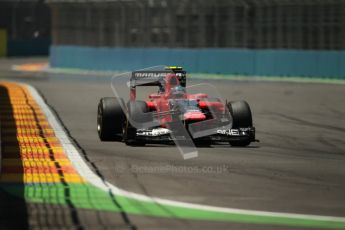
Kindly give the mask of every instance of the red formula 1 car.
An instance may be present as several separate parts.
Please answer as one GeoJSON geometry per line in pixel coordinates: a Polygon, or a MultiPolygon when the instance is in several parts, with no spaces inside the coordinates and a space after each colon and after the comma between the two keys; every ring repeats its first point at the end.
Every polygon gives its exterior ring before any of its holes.
{"type": "Polygon", "coordinates": [[[238,101],[225,103],[219,98],[215,98],[205,93],[189,93],[186,89],[186,73],[181,67],[169,67],[163,71],[136,71],[131,73],[129,84],[130,98],[126,104],[121,97],[107,98],[102,98],[99,103],[97,120],[99,137],[103,141],[122,141],[129,145],[144,145],[148,143],[168,143],[180,138],[191,138],[195,144],[205,144],[209,145],[221,142],[226,142],[233,146],[246,146],[255,140],[255,128],[253,127],[251,110],[247,102],[243,101],[238,101]],[[158,92],[150,94],[147,101],[136,100],[136,88],[139,86],[158,86],[158,92]]]}

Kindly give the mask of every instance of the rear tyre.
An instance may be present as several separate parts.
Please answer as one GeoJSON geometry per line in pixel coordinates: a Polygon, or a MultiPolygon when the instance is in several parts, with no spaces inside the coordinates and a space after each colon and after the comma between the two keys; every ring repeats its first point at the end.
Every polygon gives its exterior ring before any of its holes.
{"type": "MultiPolygon", "coordinates": [[[[233,128],[235,129],[252,127],[252,115],[250,107],[246,101],[237,101],[233,102],[229,102],[227,105],[233,119],[233,128]]],[[[229,142],[231,146],[237,146],[241,147],[248,146],[251,142],[251,140],[249,136],[248,139],[242,140],[231,141],[229,142]]]]}
{"type": "MultiPolygon", "coordinates": [[[[123,128],[123,139],[126,145],[131,146],[145,146],[145,142],[140,140],[137,140],[136,137],[137,130],[134,125],[133,125],[127,120],[124,127],[123,128]]],[[[141,117],[139,116],[143,113],[145,113],[149,112],[149,108],[147,106],[146,102],[142,101],[134,101],[132,102],[128,102],[127,104],[128,112],[132,120],[136,121],[137,122],[141,122],[141,117]]]]}
{"type": "Polygon", "coordinates": [[[97,129],[99,137],[101,141],[122,141],[121,133],[122,135],[122,127],[125,120],[125,115],[122,109],[120,104],[121,98],[109,97],[101,99],[98,105],[97,124],[97,129]]]}

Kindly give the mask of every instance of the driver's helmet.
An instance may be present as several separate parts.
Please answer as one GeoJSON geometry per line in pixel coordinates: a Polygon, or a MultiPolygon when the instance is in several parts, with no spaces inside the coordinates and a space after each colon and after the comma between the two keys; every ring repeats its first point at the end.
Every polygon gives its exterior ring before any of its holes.
{"type": "Polygon", "coordinates": [[[171,96],[177,98],[184,97],[186,93],[186,92],[185,88],[179,85],[174,87],[171,90],[171,96]]]}
{"type": "Polygon", "coordinates": [[[159,85],[158,93],[164,93],[165,91],[165,89],[163,85],[159,85]]]}

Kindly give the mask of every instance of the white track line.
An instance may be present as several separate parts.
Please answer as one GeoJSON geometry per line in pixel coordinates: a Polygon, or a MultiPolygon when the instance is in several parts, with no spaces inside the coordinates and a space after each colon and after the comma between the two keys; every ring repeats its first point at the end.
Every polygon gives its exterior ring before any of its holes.
{"type": "Polygon", "coordinates": [[[147,202],[157,203],[161,205],[166,205],[191,209],[238,214],[262,216],[279,217],[325,221],[338,221],[345,222],[345,217],[340,217],[324,216],[303,214],[287,213],[277,212],[259,211],[229,208],[204,205],[181,202],[163,199],[155,197],[151,197],[127,191],[119,188],[106,181],[104,181],[91,170],[66,133],[63,127],[42,98],[38,93],[35,88],[26,84],[22,84],[26,86],[46,116],[49,123],[53,129],[57,138],[59,139],[69,158],[80,175],[87,181],[93,185],[107,192],[111,191],[115,195],[122,196],[131,199],[147,202]]]}

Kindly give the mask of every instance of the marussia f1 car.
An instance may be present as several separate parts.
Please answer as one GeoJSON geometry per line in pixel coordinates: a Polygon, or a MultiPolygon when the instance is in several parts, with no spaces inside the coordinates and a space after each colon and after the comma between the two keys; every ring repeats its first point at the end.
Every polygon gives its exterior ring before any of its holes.
{"type": "Polygon", "coordinates": [[[241,101],[224,102],[219,98],[210,98],[208,94],[203,93],[191,94],[186,91],[186,72],[180,67],[167,67],[166,69],[158,71],[135,71],[131,73],[130,81],[126,85],[130,90],[129,101],[125,104],[123,99],[119,97],[107,97],[100,100],[98,107],[97,125],[99,137],[101,141],[122,141],[131,146],[142,146],[148,143],[170,143],[181,136],[179,133],[186,131],[195,144],[209,145],[223,142],[228,143],[233,146],[248,146],[251,142],[255,141],[255,129],[253,126],[251,110],[247,102],[241,101]],[[136,86],[158,86],[158,93],[152,93],[146,101],[137,100],[136,95],[136,86]]]}

